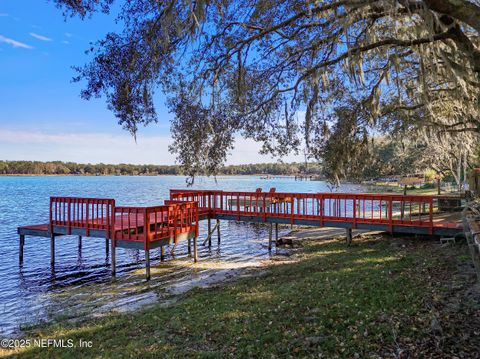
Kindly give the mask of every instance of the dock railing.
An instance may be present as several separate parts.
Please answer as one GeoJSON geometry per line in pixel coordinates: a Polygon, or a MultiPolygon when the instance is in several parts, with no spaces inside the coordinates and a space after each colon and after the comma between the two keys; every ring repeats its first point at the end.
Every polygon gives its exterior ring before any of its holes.
{"type": "Polygon", "coordinates": [[[92,229],[104,232],[107,239],[123,240],[143,242],[145,249],[149,249],[149,242],[169,237],[175,240],[178,235],[188,232],[194,232],[198,237],[198,202],[178,201],[166,201],[165,205],[146,207],[122,206],[116,206],[113,199],[71,197],[50,197],[50,229],[52,233],[60,227],[65,230],[65,234],[70,235],[74,229],[85,229],[85,235],[89,236],[92,229]]]}
{"type": "Polygon", "coordinates": [[[198,207],[196,202],[187,202],[177,203],[169,202],[164,205],[148,207],[115,207],[115,240],[122,240],[143,242],[145,251],[150,249],[150,242],[166,238],[172,238],[176,244],[177,237],[181,234],[189,232],[195,232],[195,236],[198,236],[198,207]]]}
{"type": "Polygon", "coordinates": [[[262,192],[215,191],[201,190],[182,190],[172,189],[169,194],[172,200],[198,201],[200,213],[212,216],[219,214],[242,216],[262,217],[265,222],[268,218],[288,218],[293,225],[295,220],[304,220],[317,221],[320,227],[326,222],[341,221],[351,223],[353,229],[359,223],[365,223],[386,224],[392,233],[394,225],[426,227],[433,233],[433,213],[438,210],[438,201],[432,196],[385,194],[329,193],[296,193],[262,192]]]}
{"type": "Polygon", "coordinates": [[[49,220],[50,230],[53,233],[54,226],[64,227],[68,230],[66,234],[72,234],[72,229],[85,229],[87,237],[91,230],[97,230],[106,231],[106,238],[110,237],[112,231],[114,227],[114,217],[115,199],[99,198],[63,197],[50,197],[50,216],[49,220]]]}

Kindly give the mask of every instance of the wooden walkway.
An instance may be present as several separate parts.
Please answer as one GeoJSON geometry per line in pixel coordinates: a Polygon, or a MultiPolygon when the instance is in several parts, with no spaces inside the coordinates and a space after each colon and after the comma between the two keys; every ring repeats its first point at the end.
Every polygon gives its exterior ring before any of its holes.
{"type": "Polygon", "coordinates": [[[354,229],[363,229],[380,230],[392,233],[404,233],[446,236],[453,236],[462,232],[460,221],[460,214],[448,214],[440,211],[437,196],[415,195],[380,194],[334,193],[297,193],[255,192],[202,191],[194,190],[170,190],[170,198],[177,201],[193,201],[199,204],[200,218],[204,217],[243,221],[278,223],[300,225],[354,229]]]}
{"type": "Polygon", "coordinates": [[[165,245],[176,245],[181,241],[188,241],[188,250],[191,255],[191,244],[193,240],[193,259],[197,262],[197,242],[199,221],[206,219],[208,223],[208,232],[206,241],[210,246],[213,233],[217,231],[218,242],[220,243],[220,220],[228,220],[271,223],[268,249],[272,248],[273,224],[278,239],[278,224],[303,225],[315,227],[346,228],[347,241],[351,240],[351,229],[377,230],[392,233],[408,233],[441,236],[455,236],[461,234],[460,215],[443,213],[439,211],[438,199],[434,196],[422,196],[381,194],[329,193],[277,193],[273,189],[268,192],[236,192],[201,190],[170,190],[170,198],[163,205],[150,207],[134,207],[116,206],[115,199],[63,197],[50,197],[50,217],[48,223],[17,227],[20,238],[19,259],[23,263],[25,236],[38,236],[50,238],[51,256],[51,265],[55,265],[55,237],[67,235],[77,235],[81,246],[82,237],[104,238],[107,252],[111,249],[112,274],[115,274],[115,255],[116,247],[141,249],[145,251],[146,261],[146,277],[150,279],[150,249],[161,247],[163,259],[165,245]],[[213,229],[211,225],[212,218],[218,221],[213,229]]]}

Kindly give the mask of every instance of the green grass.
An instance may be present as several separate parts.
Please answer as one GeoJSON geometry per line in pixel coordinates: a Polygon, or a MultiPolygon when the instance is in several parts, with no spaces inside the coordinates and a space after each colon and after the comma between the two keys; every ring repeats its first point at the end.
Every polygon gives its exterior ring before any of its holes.
{"type": "Polygon", "coordinates": [[[370,239],[356,240],[350,248],[342,241],[317,242],[308,240],[297,262],[273,266],[265,272],[214,288],[191,290],[171,306],[157,306],[130,314],[119,314],[72,323],[63,321],[30,329],[26,338],[56,338],[93,341],[93,348],[60,349],[56,348],[43,349],[33,348],[13,353],[20,358],[83,357],[152,357],[202,357],[206,358],[229,357],[319,357],[320,352],[326,357],[370,357],[379,353],[392,352],[399,342],[413,338],[423,338],[429,325],[416,322],[425,300],[431,294],[432,276],[441,269],[449,270],[443,254],[432,255],[432,242],[408,240],[395,245],[390,238],[375,237],[370,239]]]}
{"type": "MultiPolygon", "coordinates": [[[[369,192],[376,193],[387,193],[404,194],[404,188],[400,186],[382,186],[374,187],[376,186],[371,186],[367,188],[369,188],[369,192]]],[[[421,188],[417,187],[412,189],[407,189],[407,195],[438,195],[438,188],[421,188]]],[[[443,190],[440,194],[446,194],[443,190]]]]}

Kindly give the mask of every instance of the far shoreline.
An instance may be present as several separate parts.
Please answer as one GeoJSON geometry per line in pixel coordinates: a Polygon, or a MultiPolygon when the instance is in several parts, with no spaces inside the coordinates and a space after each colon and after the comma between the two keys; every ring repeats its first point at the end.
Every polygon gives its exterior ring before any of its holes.
{"type": "MultiPolygon", "coordinates": [[[[189,177],[188,175],[166,174],[141,174],[137,175],[131,174],[121,175],[109,174],[105,175],[85,174],[0,174],[0,177],[189,177]]],[[[265,174],[220,174],[216,175],[198,175],[195,177],[252,177],[265,176],[265,174]]],[[[288,175],[280,174],[278,175],[269,175],[274,179],[279,176],[295,178],[295,175],[288,175]]],[[[325,181],[323,180],[317,180],[320,181],[325,181]]]]}

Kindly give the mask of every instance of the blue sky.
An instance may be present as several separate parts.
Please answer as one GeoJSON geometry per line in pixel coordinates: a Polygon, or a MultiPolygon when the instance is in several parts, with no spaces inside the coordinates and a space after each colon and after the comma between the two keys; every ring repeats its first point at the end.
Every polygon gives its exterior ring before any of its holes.
{"type": "MultiPolygon", "coordinates": [[[[0,0],[0,160],[57,160],[81,162],[174,164],[174,156],[168,153],[167,147],[171,140],[169,132],[169,121],[171,117],[164,105],[164,95],[158,94],[156,104],[160,119],[159,123],[140,130],[137,143],[117,124],[117,120],[107,109],[104,99],[85,101],[78,97],[83,84],[70,82],[75,73],[71,66],[82,65],[88,61],[88,56],[84,54],[90,43],[102,38],[104,34],[119,28],[112,15],[96,14],[90,19],[65,18],[52,2],[45,0],[0,0]]],[[[236,147],[227,161],[232,164],[260,162],[274,162],[272,158],[258,155],[259,144],[239,139],[236,147]]],[[[301,160],[301,157],[289,157],[284,160],[301,160]]]]}

